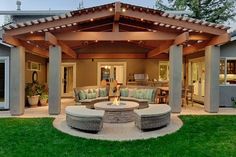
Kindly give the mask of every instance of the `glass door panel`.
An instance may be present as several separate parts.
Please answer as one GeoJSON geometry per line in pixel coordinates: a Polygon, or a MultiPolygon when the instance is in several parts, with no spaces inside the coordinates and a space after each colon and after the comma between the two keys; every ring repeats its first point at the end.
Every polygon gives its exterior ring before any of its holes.
{"type": "Polygon", "coordinates": [[[62,97],[72,97],[74,94],[73,90],[76,86],[76,64],[70,63],[63,63],[61,69],[62,86],[60,87],[62,87],[61,91],[62,97]]]}
{"type": "Polygon", "coordinates": [[[5,102],[5,63],[1,63],[0,61],[0,102],[5,102]]]}
{"type": "Polygon", "coordinates": [[[0,109],[9,109],[9,58],[7,57],[3,57],[1,58],[0,56],[0,109]]]}
{"type": "Polygon", "coordinates": [[[204,102],[205,90],[205,64],[203,59],[197,59],[199,60],[194,60],[190,62],[191,67],[190,69],[191,79],[190,83],[191,85],[191,82],[194,87],[194,94],[193,96],[194,100],[201,102],[204,102]]]}

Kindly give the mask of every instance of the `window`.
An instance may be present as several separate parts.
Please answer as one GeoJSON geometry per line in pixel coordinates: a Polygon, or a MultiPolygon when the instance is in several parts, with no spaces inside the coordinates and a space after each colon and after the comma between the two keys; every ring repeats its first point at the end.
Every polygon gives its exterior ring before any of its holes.
{"type": "Polygon", "coordinates": [[[236,84],[236,58],[221,58],[220,61],[220,71],[219,80],[220,84],[236,84]]]}
{"type": "Polygon", "coordinates": [[[159,81],[168,81],[169,79],[169,68],[168,61],[160,61],[159,64],[159,81]]]}
{"type": "Polygon", "coordinates": [[[41,71],[41,64],[36,62],[28,61],[27,64],[27,69],[31,71],[41,71]]]}

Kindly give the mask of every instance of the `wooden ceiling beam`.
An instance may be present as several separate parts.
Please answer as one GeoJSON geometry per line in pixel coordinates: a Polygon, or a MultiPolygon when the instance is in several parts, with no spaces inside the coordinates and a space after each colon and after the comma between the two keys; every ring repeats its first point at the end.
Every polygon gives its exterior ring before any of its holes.
{"type": "Polygon", "coordinates": [[[57,45],[61,46],[62,52],[63,52],[67,55],[73,58],[77,58],[77,53],[68,46],[63,42],[62,41],[58,41],[58,40],[54,35],[49,32],[46,32],[45,35],[45,41],[49,42],[51,45],[57,45]]]}
{"type": "Polygon", "coordinates": [[[132,18],[141,19],[145,20],[150,21],[161,23],[167,25],[175,26],[192,30],[202,32],[211,34],[216,35],[221,35],[226,33],[228,31],[220,29],[203,25],[201,25],[194,23],[186,21],[179,20],[172,18],[164,17],[159,15],[153,14],[148,14],[144,12],[138,12],[131,9],[127,9],[125,12],[121,12],[121,16],[132,17],[132,18]]]}
{"type": "Polygon", "coordinates": [[[113,24],[113,28],[112,31],[115,32],[119,32],[119,23],[118,22],[114,22],[113,24]]]}
{"type": "Polygon", "coordinates": [[[183,54],[186,55],[192,54],[192,53],[201,51],[205,49],[205,47],[212,45],[219,46],[217,45],[221,45],[228,42],[229,40],[230,42],[230,35],[227,33],[224,34],[219,36],[214,37],[209,41],[210,40],[206,41],[203,41],[203,42],[192,45],[183,49],[183,54]]]}
{"type": "Polygon", "coordinates": [[[134,41],[141,40],[174,40],[177,36],[177,34],[161,32],[72,32],[68,33],[63,33],[55,35],[59,40],[70,41],[92,41],[96,40],[101,41],[121,41],[136,40],[134,41]]]}
{"type": "Polygon", "coordinates": [[[224,33],[226,34],[223,34],[219,36],[217,36],[211,39],[211,41],[207,44],[210,45],[221,45],[226,43],[231,40],[231,38],[229,34],[228,33],[224,33]]]}
{"type": "Polygon", "coordinates": [[[31,25],[26,27],[16,28],[18,29],[6,30],[6,32],[7,34],[13,36],[24,34],[37,31],[60,26],[70,24],[82,22],[87,21],[91,21],[89,20],[93,19],[95,23],[95,19],[98,19],[106,17],[114,16],[114,13],[112,12],[110,12],[106,9],[103,10],[97,11],[90,13],[79,16],[75,16],[69,17],[63,19],[55,20],[50,22],[40,23],[36,25],[31,25]]]}
{"type": "Polygon", "coordinates": [[[13,46],[21,46],[23,47],[28,51],[36,55],[46,58],[48,58],[49,54],[47,50],[42,49],[38,47],[36,46],[38,45],[33,45],[24,41],[17,39],[11,36],[9,36],[5,34],[3,36],[3,40],[4,42],[13,46]]]}
{"type": "MultiPolygon", "coordinates": [[[[157,31],[159,32],[71,32],[61,33],[55,34],[55,36],[58,40],[65,41],[96,41],[94,40],[103,41],[125,41],[132,40],[136,41],[155,40],[174,40],[178,35],[178,34],[162,32],[157,31]]],[[[44,40],[44,36],[36,35],[28,35],[30,36],[24,37],[25,40],[29,40],[38,41],[44,40]]]]}
{"type": "Polygon", "coordinates": [[[168,53],[169,48],[172,44],[173,46],[173,41],[166,41],[158,45],[158,47],[154,49],[147,53],[147,57],[150,58],[156,57],[157,56],[163,53],[168,53]]]}
{"type": "Polygon", "coordinates": [[[187,32],[185,32],[176,37],[173,44],[175,45],[179,45],[184,43],[188,41],[189,39],[189,33],[187,32]]]}
{"type": "Polygon", "coordinates": [[[119,2],[115,2],[115,10],[114,21],[117,22],[120,20],[121,8],[121,3],[119,2]]]}
{"type": "Polygon", "coordinates": [[[148,58],[152,58],[159,55],[163,53],[168,53],[168,51],[171,45],[179,45],[184,43],[188,41],[189,39],[189,33],[187,32],[185,32],[181,34],[176,37],[174,41],[166,41],[158,45],[158,47],[153,50],[149,52],[148,52],[147,56],[148,58]]]}
{"type": "Polygon", "coordinates": [[[135,53],[137,54],[123,53],[113,53],[109,54],[103,53],[95,54],[91,53],[88,53],[84,54],[78,54],[78,59],[145,59],[146,57],[146,55],[144,54],[139,54],[135,53]]]}

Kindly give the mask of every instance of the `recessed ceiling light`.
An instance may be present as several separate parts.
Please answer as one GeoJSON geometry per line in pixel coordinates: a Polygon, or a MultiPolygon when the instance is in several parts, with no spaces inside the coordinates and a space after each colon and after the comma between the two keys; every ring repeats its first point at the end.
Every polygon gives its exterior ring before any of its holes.
{"type": "Polygon", "coordinates": [[[154,22],[154,25],[158,25],[158,22],[154,22]]]}
{"type": "Polygon", "coordinates": [[[90,20],[91,22],[95,20],[93,19],[92,17],[90,20]]]}
{"type": "Polygon", "coordinates": [[[122,12],[126,12],[126,8],[124,8],[123,7],[122,12]]]}
{"type": "Polygon", "coordinates": [[[109,8],[109,11],[112,12],[113,10],[113,8],[109,8]]]}

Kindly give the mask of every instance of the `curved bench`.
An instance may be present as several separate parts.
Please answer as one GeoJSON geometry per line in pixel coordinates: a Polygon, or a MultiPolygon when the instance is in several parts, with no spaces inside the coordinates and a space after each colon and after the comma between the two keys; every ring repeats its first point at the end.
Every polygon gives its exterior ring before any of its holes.
{"type": "Polygon", "coordinates": [[[98,132],[102,129],[103,125],[103,117],[105,112],[101,110],[95,110],[89,109],[84,106],[69,106],[65,108],[66,112],[66,121],[68,126],[81,130],[87,132],[97,133],[98,132]]]}
{"type": "Polygon", "coordinates": [[[135,126],[142,130],[148,130],[157,129],[166,126],[170,123],[170,116],[171,110],[170,106],[169,106],[165,104],[154,104],[156,105],[151,105],[147,108],[138,110],[134,110],[135,116],[135,126]]]}

